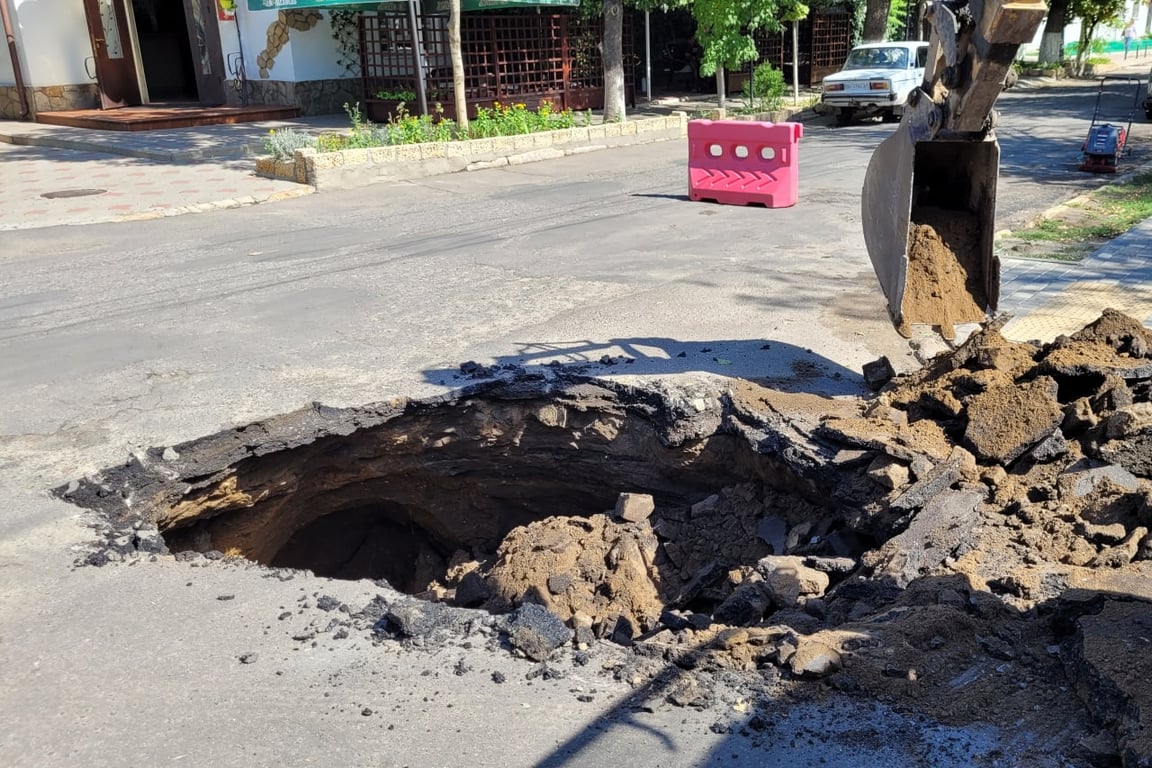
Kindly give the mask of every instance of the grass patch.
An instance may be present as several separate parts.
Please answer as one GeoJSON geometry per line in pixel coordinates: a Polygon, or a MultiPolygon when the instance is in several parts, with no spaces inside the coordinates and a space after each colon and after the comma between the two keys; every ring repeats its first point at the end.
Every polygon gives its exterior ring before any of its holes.
{"type": "Polygon", "coordinates": [[[1137,223],[1152,216],[1152,173],[1143,173],[1124,183],[1107,185],[1087,193],[1075,206],[1069,205],[1054,217],[1041,219],[1034,227],[1011,233],[1011,237],[1033,242],[1072,243],[1095,240],[1109,240],[1126,232],[1137,223]]]}

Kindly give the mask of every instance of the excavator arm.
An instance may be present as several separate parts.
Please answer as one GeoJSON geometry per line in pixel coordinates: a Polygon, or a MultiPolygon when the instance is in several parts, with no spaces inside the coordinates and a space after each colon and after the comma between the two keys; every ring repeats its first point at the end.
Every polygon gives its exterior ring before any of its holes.
{"type": "Polygon", "coordinates": [[[924,82],[910,94],[898,130],[880,144],[870,160],[862,193],[862,221],[867,249],[887,301],[892,322],[900,335],[911,336],[914,323],[932,325],[946,339],[954,338],[954,324],[981,321],[998,308],[1001,266],[993,251],[996,187],[999,170],[999,146],[995,137],[995,104],[1020,45],[1032,40],[1047,10],[1043,0],[948,0],[929,4],[927,15],[932,31],[924,82]]]}

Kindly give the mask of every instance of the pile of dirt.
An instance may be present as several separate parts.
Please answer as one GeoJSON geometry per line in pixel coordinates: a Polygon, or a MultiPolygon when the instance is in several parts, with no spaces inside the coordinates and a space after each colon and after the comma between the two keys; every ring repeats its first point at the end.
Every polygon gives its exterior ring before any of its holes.
{"type": "Polygon", "coordinates": [[[980,252],[980,221],[974,213],[927,207],[917,210],[916,220],[909,227],[908,266],[904,297],[901,305],[902,321],[900,333],[908,338],[911,334],[909,324],[921,323],[935,326],[945,339],[955,339],[954,324],[981,321],[985,318],[988,301],[983,284],[983,268],[980,252]]]}
{"type": "MultiPolygon", "coordinates": [[[[1044,346],[1008,342],[992,324],[914,374],[898,377],[855,415],[828,416],[817,431],[852,479],[837,490],[834,511],[756,483],[733,486],[689,508],[657,508],[644,520],[550,518],[512,532],[493,560],[470,565],[472,599],[498,611],[538,602],[581,633],[631,646],[636,654],[691,671],[694,686],[706,688],[717,670],[734,669],[788,686],[855,692],[924,712],[947,723],[1011,722],[1067,741],[1073,763],[1144,765],[1152,756],[1152,697],[1131,682],[1152,675],[1147,638],[1121,644],[1108,641],[1109,623],[1098,618],[1118,611],[1127,623],[1152,626],[1152,334],[1131,318],[1110,311],[1078,333],[1044,346]]],[[[440,594],[451,601],[456,585],[445,584],[440,594]]]]}

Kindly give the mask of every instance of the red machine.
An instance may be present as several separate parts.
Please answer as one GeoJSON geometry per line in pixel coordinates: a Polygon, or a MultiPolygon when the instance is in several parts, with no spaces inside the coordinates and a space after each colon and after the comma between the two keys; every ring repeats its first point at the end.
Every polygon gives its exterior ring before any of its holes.
{"type": "Polygon", "coordinates": [[[1120,75],[1106,75],[1100,78],[1096,102],[1088,135],[1082,146],[1083,158],[1078,170],[1096,173],[1115,173],[1121,158],[1130,153],[1127,141],[1133,119],[1138,106],[1142,82],[1140,78],[1120,75]],[[1126,127],[1118,124],[1098,122],[1101,105],[1107,85],[1121,85],[1134,85],[1131,107],[1128,113],[1126,127]]]}

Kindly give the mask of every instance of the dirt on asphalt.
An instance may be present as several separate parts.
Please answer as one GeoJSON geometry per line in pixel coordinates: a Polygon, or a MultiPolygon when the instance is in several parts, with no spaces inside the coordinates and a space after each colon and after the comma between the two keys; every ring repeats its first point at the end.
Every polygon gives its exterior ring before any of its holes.
{"type": "Polygon", "coordinates": [[[290,418],[292,441],[270,423],[260,428],[283,452],[240,451],[226,434],[161,452],[57,492],[107,515],[105,542],[84,561],[94,565],[140,552],[194,559],[228,550],[253,557],[247,542],[272,535],[286,542],[294,533],[276,528],[333,496],[332,514],[367,492],[423,506],[418,513],[388,506],[389,524],[426,531],[407,545],[421,575],[402,596],[383,581],[372,605],[344,611],[343,631],[369,631],[379,642],[438,643],[482,625],[516,653],[543,665],[596,663],[602,673],[655,690],[674,706],[712,707],[736,678],[745,695],[809,701],[844,693],[951,724],[1011,724],[1042,744],[1024,757],[985,756],[987,765],[1148,766],[1152,760],[1152,538],[1152,334],[1132,319],[1110,310],[1080,332],[1045,345],[1009,342],[991,323],[917,371],[896,377],[875,396],[832,401],[728,379],[715,392],[536,380],[513,371],[495,388],[469,394],[450,404],[401,404],[339,417],[360,424],[360,435],[330,429],[334,414],[315,412],[290,418]],[[318,457],[357,457],[354,471],[338,478],[318,457]],[[549,498],[534,492],[567,473],[584,479],[549,498]],[[398,467],[361,452],[366,444],[406,455],[398,467]],[[297,505],[282,489],[290,476],[307,503],[297,505]],[[481,478],[483,452],[499,457],[489,478],[481,478]],[[307,489],[302,467],[313,467],[323,479],[307,489]],[[438,503],[436,484],[449,483],[456,493],[438,503]],[[474,534],[446,530],[463,524],[474,514],[474,534]]]}

